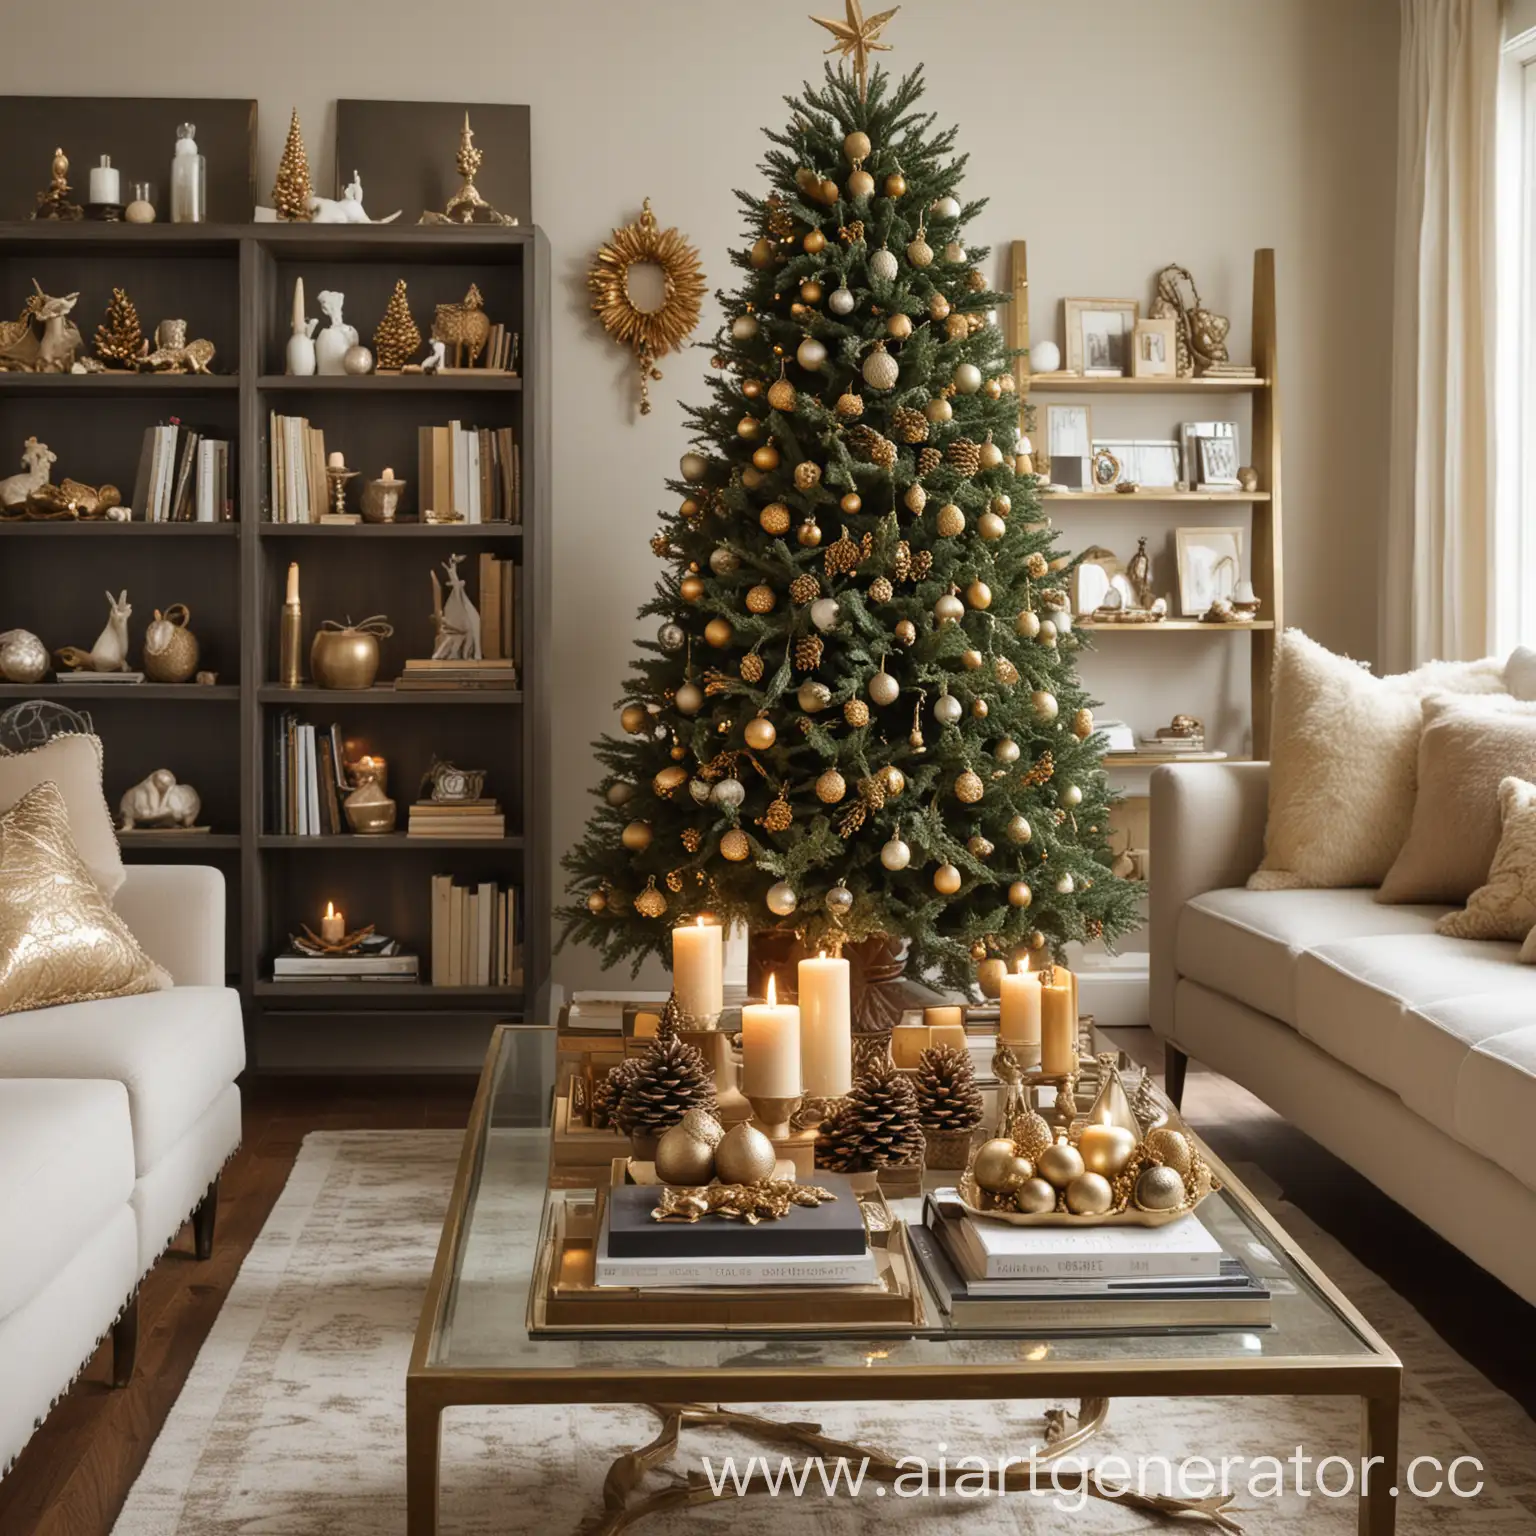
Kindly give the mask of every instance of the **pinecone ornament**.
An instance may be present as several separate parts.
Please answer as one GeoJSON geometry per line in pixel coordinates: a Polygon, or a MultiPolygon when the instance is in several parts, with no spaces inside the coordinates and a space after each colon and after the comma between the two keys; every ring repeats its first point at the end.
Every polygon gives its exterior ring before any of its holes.
{"type": "Polygon", "coordinates": [[[916,1094],[911,1082],[895,1070],[888,1060],[876,1062],[859,1078],[833,1118],[822,1125],[817,1162],[831,1171],[857,1173],[921,1162],[924,1146],[916,1094]]]}
{"type": "Polygon", "coordinates": [[[881,440],[881,434],[870,426],[860,423],[847,429],[844,435],[847,446],[852,455],[866,461],[870,460],[874,444],[881,440]]]}
{"type": "Polygon", "coordinates": [[[973,1064],[968,1051],[953,1046],[940,1045],[924,1050],[921,1056],[915,1088],[921,1123],[925,1130],[943,1132],[972,1130],[980,1123],[983,1113],[983,1100],[975,1081],[973,1064]]]}
{"type": "Polygon", "coordinates": [[[926,476],[938,468],[943,461],[943,456],[938,448],[931,446],[922,448],[918,461],[918,472],[920,476],[926,476]]]}
{"type": "Polygon", "coordinates": [[[909,407],[899,407],[892,414],[892,428],[901,441],[911,444],[923,443],[926,439],[929,431],[929,424],[923,412],[909,407]]]}
{"type": "Polygon", "coordinates": [[[758,822],[767,832],[774,834],[780,833],[788,829],[792,822],[792,809],[786,797],[786,792],[782,787],[777,797],[771,802],[758,822]]]}
{"type": "Polygon", "coordinates": [[[132,368],[143,350],[144,340],[135,306],[123,289],[114,287],[104,321],[98,326],[95,336],[95,355],[109,367],[132,368]]]}
{"type": "Polygon", "coordinates": [[[794,654],[794,665],[797,670],[807,672],[815,670],[820,663],[824,648],[823,642],[819,636],[808,635],[799,639],[796,643],[794,654]]]}
{"type": "Polygon", "coordinates": [[[820,583],[814,574],[804,573],[794,579],[790,584],[789,593],[792,602],[798,605],[805,605],[815,600],[821,593],[820,583]]]}
{"type": "Polygon", "coordinates": [[[755,684],[761,681],[764,674],[764,664],[760,655],[754,650],[743,657],[739,666],[739,672],[742,679],[750,684],[755,684]]]}
{"type": "Polygon", "coordinates": [[[862,558],[859,545],[850,538],[845,530],[836,542],[827,548],[824,557],[826,574],[830,578],[843,574],[849,574],[856,570],[862,558]]]}
{"type": "Polygon", "coordinates": [[[871,602],[878,604],[889,602],[892,598],[894,589],[890,580],[884,576],[875,578],[871,583],[868,594],[871,602]]]}
{"type": "Polygon", "coordinates": [[[637,1138],[657,1137],[679,1122],[690,1109],[703,1108],[713,1112],[716,1107],[716,1089],[708,1067],[698,1049],[680,1040],[676,1034],[658,1035],[650,1050],[640,1059],[618,1102],[615,1119],[620,1131],[637,1138]]]}
{"type": "Polygon", "coordinates": [[[870,454],[871,462],[878,467],[889,469],[894,467],[898,459],[897,444],[882,435],[877,435],[876,441],[872,446],[870,454]]]}
{"type": "Polygon", "coordinates": [[[980,470],[980,445],[970,439],[961,437],[951,442],[945,452],[945,460],[953,468],[967,478],[974,476],[980,470]]]}
{"type": "Polygon", "coordinates": [[[639,1067],[640,1057],[627,1057],[594,1084],[591,1103],[591,1123],[596,1130],[613,1128],[618,1105],[623,1092],[639,1067]]]}

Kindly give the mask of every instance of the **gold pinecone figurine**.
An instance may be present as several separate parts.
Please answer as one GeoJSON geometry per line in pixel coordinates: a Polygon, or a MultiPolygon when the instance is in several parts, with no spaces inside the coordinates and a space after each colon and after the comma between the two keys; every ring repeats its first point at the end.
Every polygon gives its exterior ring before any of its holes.
{"type": "Polygon", "coordinates": [[[924,443],[929,433],[929,424],[923,412],[909,407],[899,407],[892,414],[892,428],[901,440],[910,444],[924,443]]]}
{"type": "Polygon", "coordinates": [[[660,1033],[625,1085],[615,1115],[619,1130],[641,1142],[657,1137],[679,1122],[690,1109],[703,1108],[713,1112],[716,1108],[716,1090],[710,1071],[699,1050],[681,1040],[674,1032],[663,1038],[660,1033]]]}
{"type": "Polygon", "coordinates": [[[609,1129],[613,1126],[619,1101],[625,1088],[639,1067],[640,1057],[631,1057],[624,1060],[595,1082],[591,1102],[591,1124],[596,1129],[609,1129]]]}
{"type": "Polygon", "coordinates": [[[794,665],[797,670],[809,672],[814,670],[819,665],[824,649],[823,643],[819,636],[808,635],[800,638],[796,643],[794,655],[794,665]]]}
{"type": "Polygon", "coordinates": [[[819,581],[813,574],[804,573],[794,578],[790,585],[789,594],[792,602],[798,605],[808,604],[820,596],[821,590],[819,581]]]}
{"type": "Polygon", "coordinates": [[[104,321],[97,327],[94,344],[96,356],[109,367],[132,368],[144,349],[144,340],[135,306],[123,289],[114,287],[104,321]]]}
{"type": "Polygon", "coordinates": [[[399,279],[396,284],[383,316],[374,334],[374,350],[377,370],[381,372],[399,372],[421,347],[421,334],[410,312],[405,279],[399,279]]]}
{"type": "Polygon", "coordinates": [[[915,1086],[921,1123],[925,1131],[970,1131],[981,1122],[984,1107],[982,1096],[975,1083],[974,1069],[969,1051],[948,1045],[936,1045],[922,1052],[915,1086]]]}
{"type": "Polygon", "coordinates": [[[760,655],[755,650],[743,656],[739,665],[739,672],[742,679],[750,684],[755,684],[761,680],[764,674],[764,664],[760,655]]]}
{"type": "Polygon", "coordinates": [[[937,469],[943,460],[943,456],[938,448],[931,446],[926,446],[921,450],[917,465],[919,476],[925,476],[937,469]]]}
{"type": "Polygon", "coordinates": [[[303,140],[299,115],[296,108],[292,112],[290,126],[271,195],[274,208],[283,220],[308,222],[311,217],[310,200],[313,195],[306,149],[303,140]]]}
{"type": "Polygon", "coordinates": [[[973,476],[980,470],[980,445],[971,439],[962,437],[951,442],[945,452],[945,459],[949,465],[968,478],[973,476]]]}
{"type": "Polygon", "coordinates": [[[872,1065],[856,1082],[834,1117],[822,1125],[816,1163],[832,1171],[853,1173],[918,1163],[923,1159],[924,1143],[916,1094],[910,1080],[898,1073],[888,1060],[872,1065]]]}

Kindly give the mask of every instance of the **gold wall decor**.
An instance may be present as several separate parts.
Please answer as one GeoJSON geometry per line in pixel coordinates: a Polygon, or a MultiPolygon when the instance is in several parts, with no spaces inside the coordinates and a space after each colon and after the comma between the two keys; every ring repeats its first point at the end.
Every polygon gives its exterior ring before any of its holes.
{"type": "Polygon", "coordinates": [[[662,378],[656,360],[679,348],[697,326],[707,285],[697,251],[676,228],[659,229],[647,197],[638,223],[614,229],[609,241],[599,250],[588,275],[588,285],[595,296],[591,306],[612,339],[634,351],[639,366],[641,414],[650,414],[648,382],[662,378]],[[664,287],[663,302],[655,309],[640,308],[629,291],[629,270],[636,265],[654,265],[661,270],[664,287]]]}

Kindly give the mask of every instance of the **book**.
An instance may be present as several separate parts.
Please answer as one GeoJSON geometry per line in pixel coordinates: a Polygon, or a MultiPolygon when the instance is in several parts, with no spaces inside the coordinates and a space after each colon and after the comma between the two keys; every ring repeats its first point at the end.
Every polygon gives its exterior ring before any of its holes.
{"type": "Polygon", "coordinates": [[[482,654],[485,659],[500,660],[508,654],[503,647],[501,624],[502,605],[500,591],[502,564],[495,554],[482,552],[479,557],[479,607],[482,623],[482,654]]]}
{"type": "Polygon", "coordinates": [[[316,979],[328,976],[342,976],[355,978],[384,979],[397,976],[415,979],[418,973],[418,957],[412,954],[373,956],[369,955],[319,956],[284,954],[274,959],[274,979],[295,978],[316,979]]]}
{"type": "Polygon", "coordinates": [[[148,508],[150,473],[156,439],[156,428],[145,428],[141,441],[141,449],[135,476],[130,509],[131,514],[143,522],[151,520],[148,508]]]}
{"type": "Polygon", "coordinates": [[[431,879],[431,981],[434,986],[449,985],[448,948],[448,914],[452,883],[451,876],[437,875],[431,879]]]}
{"type": "Polygon", "coordinates": [[[178,451],[178,460],[169,504],[168,521],[187,521],[191,519],[193,487],[192,473],[200,438],[197,432],[187,430],[182,433],[178,451]]]}
{"type": "Polygon", "coordinates": [[[755,1260],[688,1260],[675,1262],[613,1259],[606,1251],[607,1232],[602,1231],[598,1241],[593,1282],[596,1286],[653,1289],[767,1286],[808,1287],[835,1287],[875,1284],[879,1277],[877,1261],[872,1252],[856,1258],[799,1258],[755,1260]]]}

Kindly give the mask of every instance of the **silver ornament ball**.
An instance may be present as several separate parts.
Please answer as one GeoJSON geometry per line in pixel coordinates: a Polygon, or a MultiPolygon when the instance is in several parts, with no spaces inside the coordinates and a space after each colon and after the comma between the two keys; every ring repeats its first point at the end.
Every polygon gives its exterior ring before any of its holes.
{"type": "Polygon", "coordinates": [[[727,777],[716,782],[710,792],[711,799],[720,806],[730,808],[739,807],[744,800],[745,790],[741,782],[734,778],[727,777]]]}
{"type": "Polygon", "coordinates": [[[807,713],[817,713],[827,708],[831,701],[831,690],[821,683],[813,680],[806,680],[797,691],[797,701],[801,709],[807,713]]]}
{"type": "Polygon", "coordinates": [[[680,625],[670,621],[662,624],[657,633],[658,642],[665,650],[674,652],[681,649],[686,641],[686,634],[680,625]]]}
{"type": "Polygon", "coordinates": [[[827,305],[830,311],[840,317],[851,313],[855,306],[856,300],[852,291],[845,286],[841,286],[832,292],[827,301],[827,305]]]}
{"type": "Polygon", "coordinates": [[[822,632],[828,632],[837,627],[840,615],[840,607],[835,598],[825,597],[813,602],[810,607],[810,615],[813,625],[822,632]]]}
{"type": "Polygon", "coordinates": [[[883,867],[889,871],[895,872],[903,870],[909,865],[911,858],[910,846],[899,838],[892,838],[881,847],[880,856],[883,867]]]}
{"type": "Polygon", "coordinates": [[[945,692],[934,703],[934,716],[942,725],[956,725],[962,717],[964,709],[957,698],[945,692]]]}
{"type": "Polygon", "coordinates": [[[766,903],[770,911],[781,917],[789,916],[795,911],[798,904],[798,898],[792,887],[787,882],[781,881],[771,886],[766,896],[766,903]]]}

